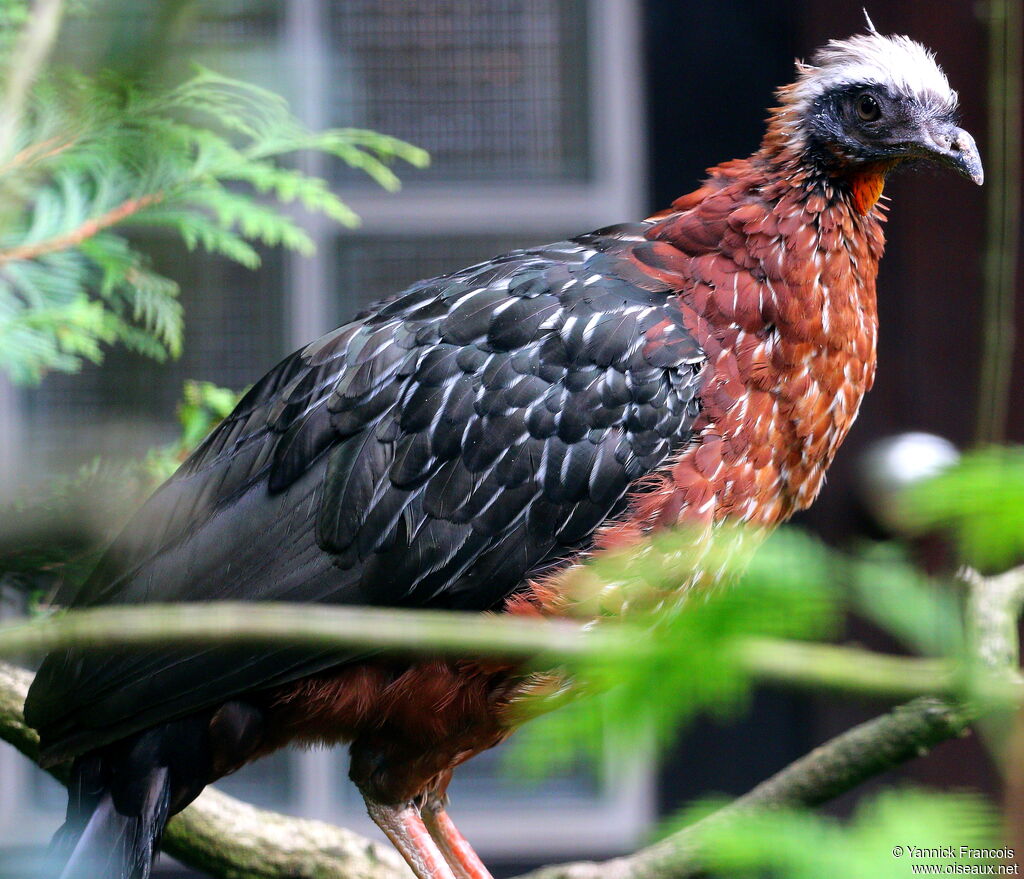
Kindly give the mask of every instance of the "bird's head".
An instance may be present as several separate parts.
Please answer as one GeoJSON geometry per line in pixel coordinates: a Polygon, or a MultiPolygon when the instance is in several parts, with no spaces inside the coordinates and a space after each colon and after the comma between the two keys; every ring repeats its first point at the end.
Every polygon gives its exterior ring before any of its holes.
{"type": "Polygon", "coordinates": [[[958,97],[930,51],[907,36],[886,36],[877,32],[869,22],[868,32],[843,41],[833,40],[817,52],[809,64],[797,63],[797,81],[779,91],[781,103],[770,121],[768,143],[797,154],[821,173],[851,181],[858,207],[869,208],[881,193],[882,182],[887,171],[910,160],[926,160],[950,167],[980,185],[984,178],[979,152],[972,136],[957,124],[958,97]]]}

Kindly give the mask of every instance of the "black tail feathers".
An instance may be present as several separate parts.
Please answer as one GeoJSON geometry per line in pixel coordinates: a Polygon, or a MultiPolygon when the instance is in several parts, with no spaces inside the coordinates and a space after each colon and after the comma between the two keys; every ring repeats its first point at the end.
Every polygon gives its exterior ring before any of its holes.
{"type": "Polygon", "coordinates": [[[156,726],[79,757],[72,766],[66,822],[55,835],[50,851],[64,865],[59,879],[148,879],[167,820],[194,800],[208,783],[242,766],[262,740],[263,724],[262,714],[249,703],[236,701],[156,726]]]}
{"type": "Polygon", "coordinates": [[[50,848],[54,858],[66,862],[59,879],[148,879],[164,828],[169,816],[170,796],[169,772],[166,767],[153,768],[144,778],[134,778],[129,796],[118,796],[100,780],[103,767],[94,756],[76,764],[69,790],[70,794],[67,819],[54,837],[50,848]]]}

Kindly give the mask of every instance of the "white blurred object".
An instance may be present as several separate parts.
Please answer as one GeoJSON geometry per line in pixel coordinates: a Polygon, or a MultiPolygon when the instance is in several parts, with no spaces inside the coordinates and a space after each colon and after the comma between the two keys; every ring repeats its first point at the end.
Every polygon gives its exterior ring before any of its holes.
{"type": "Polygon", "coordinates": [[[907,432],[874,442],[862,454],[858,462],[857,489],[862,501],[878,523],[887,530],[897,534],[906,534],[911,530],[901,515],[899,498],[908,488],[936,475],[956,463],[961,455],[953,444],[943,437],[923,432],[907,432]]]}

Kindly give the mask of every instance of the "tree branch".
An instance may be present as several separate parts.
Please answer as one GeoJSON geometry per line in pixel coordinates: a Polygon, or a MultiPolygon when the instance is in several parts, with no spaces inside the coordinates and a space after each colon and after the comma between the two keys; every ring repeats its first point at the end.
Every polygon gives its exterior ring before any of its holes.
{"type": "Polygon", "coordinates": [[[984,577],[974,569],[964,568],[959,575],[970,588],[968,600],[968,624],[973,637],[972,651],[982,664],[992,669],[1002,669],[1019,679],[1020,650],[1018,631],[1018,618],[1024,605],[1024,565],[998,575],[984,577]]]}
{"type": "Polygon", "coordinates": [[[1024,80],[1021,57],[1024,28],[1024,9],[1020,0],[992,0],[987,4],[989,44],[988,84],[988,139],[986,155],[987,198],[986,239],[982,301],[982,354],[975,440],[980,444],[1002,441],[1005,435],[1014,362],[1014,310],[1017,293],[1017,269],[1020,247],[1021,179],[1021,99],[1024,80]]]}
{"type": "Polygon", "coordinates": [[[28,21],[19,39],[17,47],[11,58],[6,74],[7,79],[0,116],[0,157],[6,157],[12,146],[22,118],[28,93],[43,66],[57,36],[63,12],[63,0],[39,0],[30,11],[28,21]]]}
{"type": "Polygon", "coordinates": [[[162,200],[164,194],[158,192],[149,194],[125,201],[100,216],[87,220],[68,233],[44,240],[16,246],[0,252],[0,265],[13,261],[34,259],[44,255],[65,250],[77,246],[97,233],[162,200]]]}
{"type": "MultiPolygon", "coordinates": [[[[635,660],[643,657],[643,634],[625,625],[589,628],[571,620],[368,607],[320,607],[313,616],[305,604],[235,602],[117,606],[68,611],[32,621],[0,624],[0,656],[15,656],[64,648],[170,646],[252,643],[340,649],[486,656],[519,659],[573,660],[590,655],[623,655],[635,660]]],[[[948,660],[892,656],[852,647],[768,638],[747,638],[737,648],[737,660],[748,675],[765,682],[879,698],[904,699],[927,695],[957,696],[963,694],[963,672],[948,660]]],[[[1013,678],[997,681],[986,693],[1024,702],[1024,681],[1013,678]]],[[[986,634],[985,644],[1005,643],[1008,632],[986,634]]],[[[994,577],[986,594],[1007,590],[1003,580],[994,577]]],[[[1001,656],[1007,648],[991,646],[1001,656]]]]}
{"type": "Polygon", "coordinates": [[[249,643],[284,644],[300,647],[452,653],[521,658],[543,654],[567,658],[582,656],[594,650],[623,648],[621,633],[611,627],[588,631],[580,624],[566,620],[487,615],[475,613],[346,606],[319,606],[313,614],[307,604],[236,602],[211,602],[192,604],[156,604],[116,606],[69,611],[30,621],[0,624],[0,656],[15,656],[68,647],[101,647],[178,646],[249,643]]]}
{"type": "MultiPolygon", "coordinates": [[[[900,700],[925,695],[954,695],[962,691],[962,680],[955,666],[947,660],[926,658],[892,656],[862,649],[835,645],[762,638],[748,638],[738,648],[742,665],[760,681],[818,691],[826,690],[870,697],[900,700]]],[[[1018,699],[1024,694],[1024,688],[1011,688],[1018,699]]]]}
{"type": "Polygon", "coordinates": [[[75,139],[62,140],[56,136],[41,142],[30,144],[11,157],[10,160],[0,166],[0,176],[4,176],[15,169],[22,171],[38,162],[51,158],[60,154],[75,145],[75,139]]]}

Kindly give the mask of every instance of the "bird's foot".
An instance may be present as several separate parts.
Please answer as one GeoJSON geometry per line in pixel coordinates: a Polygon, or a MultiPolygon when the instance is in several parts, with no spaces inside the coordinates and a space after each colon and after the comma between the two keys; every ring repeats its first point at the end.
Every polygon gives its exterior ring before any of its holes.
{"type": "Polygon", "coordinates": [[[448,815],[442,803],[429,797],[422,811],[422,818],[425,826],[457,879],[492,879],[491,874],[465,838],[461,834],[448,815]]]}
{"type": "Polygon", "coordinates": [[[389,839],[406,861],[419,879],[456,879],[455,874],[425,825],[418,808],[411,803],[392,805],[379,803],[365,797],[368,814],[389,839]]]}

